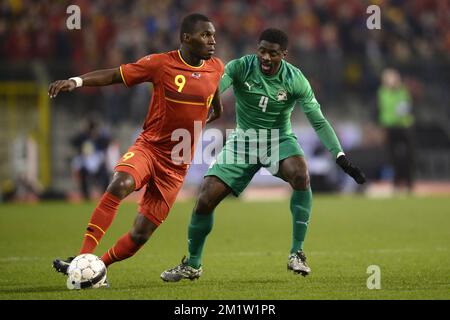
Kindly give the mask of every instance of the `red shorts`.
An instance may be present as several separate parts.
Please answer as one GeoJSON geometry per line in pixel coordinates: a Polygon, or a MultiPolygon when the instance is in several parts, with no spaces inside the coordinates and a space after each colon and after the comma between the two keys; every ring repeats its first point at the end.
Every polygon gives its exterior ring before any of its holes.
{"type": "Polygon", "coordinates": [[[171,160],[155,154],[150,147],[135,144],[129,148],[127,153],[121,158],[115,168],[115,172],[125,172],[129,174],[134,178],[135,184],[135,190],[139,190],[143,187],[146,188],[144,194],[139,202],[139,212],[145,216],[154,223],[159,226],[166,218],[176,199],[178,193],[182,186],[187,170],[183,169],[177,169],[170,166],[171,160]]]}

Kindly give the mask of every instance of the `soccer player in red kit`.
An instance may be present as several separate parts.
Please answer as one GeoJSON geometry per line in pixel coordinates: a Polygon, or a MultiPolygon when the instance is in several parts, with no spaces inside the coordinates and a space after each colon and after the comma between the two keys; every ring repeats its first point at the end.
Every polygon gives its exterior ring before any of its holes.
{"type": "MultiPolygon", "coordinates": [[[[183,19],[180,31],[181,49],[159,54],[151,54],[142,58],[135,63],[125,64],[117,68],[94,71],[78,77],[56,81],[49,86],[49,94],[52,99],[61,91],[71,91],[78,86],[102,86],[122,82],[126,87],[145,82],[153,82],[153,95],[141,134],[116,165],[113,178],[94,211],[87,227],[80,253],[93,253],[96,247],[114,219],[120,202],[133,191],[145,188],[145,192],[139,204],[139,210],[131,230],[121,237],[101,258],[106,265],[131,257],[135,254],[167,216],[183,183],[188,167],[187,163],[172,160],[172,149],[180,142],[172,140],[172,133],[178,129],[187,130],[191,135],[191,156],[195,146],[194,121],[201,121],[202,125],[218,118],[223,111],[218,92],[218,87],[224,68],[220,59],[212,57],[215,49],[215,30],[213,24],[207,17],[200,14],[190,14],[183,19]],[[212,104],[213,110],[207,119],[209,109],[212,104]]],[[[53,260],[53,266],[57,271],[66,274],[73,256],[65,260],[59,259],[53,260]]]]}

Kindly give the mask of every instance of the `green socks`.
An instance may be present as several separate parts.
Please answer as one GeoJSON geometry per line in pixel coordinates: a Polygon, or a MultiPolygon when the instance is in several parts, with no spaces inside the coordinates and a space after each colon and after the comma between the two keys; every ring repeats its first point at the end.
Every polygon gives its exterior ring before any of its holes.
{"type": "Polygon", "coordinates": [[[291,197],[290,206],[292,217],[293,235],[291,248],[290,253],[294,253],[302,249],[308,226],[311,213],[312,203],[312,196],[311,187],[307,190],[303,191],[294,190],[291,197]]]}
{"type": "MultiPolygon", "coordinates": [[[[303,245],[306,234],[311,213],[312,203],[312,193],[310,187],[308,190],[300,191],[294,190],[292,196],[291,195],[290,207],[292,215],[293,235],[292,244],[290,252],[294,253],[303,248],[303,245]]],[[[188,228],[188,248],[189,252],[188,265],[196,269],[198,269],[201,265],[202,252],[206,238],[212,229],[213,225],[214,217],[213,213],[205,215],[197,214],[194,212],[191,217],[191,221],[188,228]]]]}
{"type": "Polygon", "coordinates": [[[188,228],[188,248],[189,252],[188,265],[196,269],[198,269],[201,265],[201,260],[204,243],[207,236],[212,229],[213,225],[213,213],[205,215],[203,214],[197,214],[194,212],[191,217],[191,221],[188,228]]]}

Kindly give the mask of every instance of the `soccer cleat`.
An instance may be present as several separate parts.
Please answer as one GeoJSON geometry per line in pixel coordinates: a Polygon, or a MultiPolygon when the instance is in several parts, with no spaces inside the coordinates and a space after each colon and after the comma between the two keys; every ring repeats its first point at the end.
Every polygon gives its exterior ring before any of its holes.
{"type": "Polygon", "coordinates": [[[68,270],[70,264],[75,257],[70,257],[65,260],[60,259],[56,259],[54,260],[52,265],[55,270],[60,273],[63,273],[64,275],[68,275],[67,269],[68,270]]]}
{"type": "Polygon", "coordinates": [[[187,257],[183,257],[181,264],[171,269],[164,271],[160,276],[163,281],[170,282],[177,282],[183,279],[188,279],[192,280],[197,279],[201,276],[202,272],[202,268],[196,269],[188,265],[186,258],[187,257]]]}
{"type": "Polygon", "coordinates": [[[289,255],[288,260],[287,269],[290,270],[294,271],[294,273],[299,274],[303,274],[301,275],[306,276],[311,273],[311,269],[310,268],[306,262],[306,257],[302,250],[300,250],[295,253],[289,255]]]}

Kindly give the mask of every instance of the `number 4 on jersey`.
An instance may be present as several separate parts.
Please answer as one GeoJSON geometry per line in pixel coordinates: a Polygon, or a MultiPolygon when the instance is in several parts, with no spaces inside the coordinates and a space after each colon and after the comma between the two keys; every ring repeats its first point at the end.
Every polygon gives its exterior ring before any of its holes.
{"type": "Polygon", "coordinates": [[[261,96],[260,102],[259,103],[259,107],[261,107],[263,112],[267,111],[266,110],[269,98],[265,96],[261,96]]]}

